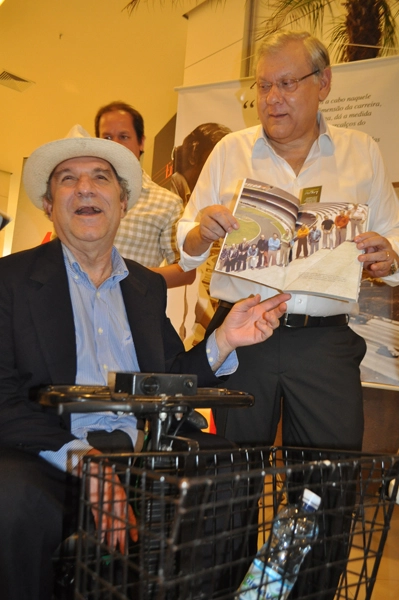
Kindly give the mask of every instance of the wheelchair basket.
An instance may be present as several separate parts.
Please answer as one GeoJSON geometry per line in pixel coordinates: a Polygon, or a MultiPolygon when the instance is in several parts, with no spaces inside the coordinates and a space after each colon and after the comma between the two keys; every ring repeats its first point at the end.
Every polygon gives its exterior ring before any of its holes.
{"type": "MultiPolygon", "coordinates": [[[[277,512],[288,503],[298,503],[305,487],[322,497],[316,513],[319,533],[310,543],[311,549],[302,564],[289,598],[305,600],[351,599],[366,600],[371,598],[397,495],[399,456],[374,456],[358,453],[279,447],[264,447],[229,450],[174,453],[170,452],[112,455],[85,458],[80,505],[78,554],[74,597],[78,600],[240,600],[239,588],[259,548],[267,544],[277,512]],[[136,526],[129,524],[127,517],[114,508],[114,499],[101,496],[107,484],[122,486],[136,516],[136,526]],[[118,529],[126,538],[124,552],[110,544],[111,533],[118,529]],[[101,531],[93,525],[92,510],[108,517],[109,526],[101,531]],[[94,503],[88,500],[84,490],[97,486],[100,499],[94,503]],[[387,493],[389,481],[396,480],[392,496],[387,493]],[[132,541],[132,529],[137,529],[138,542],[132,541]]],[[[246,600],[272,598],[284,600],[288,595],[267,595],[262,586],[241,597],[246,600]]]]}

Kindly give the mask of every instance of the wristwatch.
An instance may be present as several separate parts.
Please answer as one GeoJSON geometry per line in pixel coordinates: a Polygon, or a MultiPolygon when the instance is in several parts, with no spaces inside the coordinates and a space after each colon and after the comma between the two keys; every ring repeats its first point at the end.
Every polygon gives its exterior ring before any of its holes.
{"type": "Polygon", "coordinates": [[[394,259],[390,267],[389,275],[393,275],[398,271],[399,267],[398,263],[396,259],[394,259]]]}

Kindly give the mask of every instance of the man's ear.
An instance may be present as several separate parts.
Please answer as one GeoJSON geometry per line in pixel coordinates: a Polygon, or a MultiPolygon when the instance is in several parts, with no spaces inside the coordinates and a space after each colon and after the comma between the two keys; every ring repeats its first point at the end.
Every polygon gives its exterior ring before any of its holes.
{"type": "Polygon", "coordinates": [[[43,197],[43,208],[44,212],[49,219],[51,222],[52,220],[52,213],[53,207],[52,202],[51,202],[45,197],[43,197]]]}
{"type": "Polygon", "coordinates": [[[125,198],[121,200],[121,218],[124,218],[126,215],[128,211],[128,203],[126,198],[125,198]]]}
{"type": "Polygon", "coordinates": [[[144,153],[145,141],[146,139],[145,135],[143,135],[139,146],[140,154],[144,153]]]}
{"type": "Polygon", "coordinates": [[[319,86],[320,84],[319,93],[319,101],[324,101],[327,97],[330,91],[331,87],[332,76],[332,72],[330,67],[326,67],[322,73],[319,78],[319,86]]]}

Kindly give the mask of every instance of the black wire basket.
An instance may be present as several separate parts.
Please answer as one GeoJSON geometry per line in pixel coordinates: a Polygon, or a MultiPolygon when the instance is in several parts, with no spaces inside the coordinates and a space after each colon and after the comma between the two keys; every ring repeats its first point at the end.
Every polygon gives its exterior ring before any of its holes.
{"type": "MultiPolygon", "coordinates": [[[[80,511],[80,520],[75,589],[75,598],[85,600],[125,599],[134,600],[238,600],[240,586],[259,548],[268,543],[277,512],[285,505],[298,503],[305,487],[322,497],[316,513],[319,533],[311,542],[311,549],[304,559],[289,597],[303,600],[354,599],[365,600],[371,598],[396,498],[399,457],[282,447],[237,449],[232,451],[171,453],[165,452],[101,456],[85,459],[80,511]],[[95,478],[101,492],[105,478],[113,482],[117,474],[137,518],[138,541],[132,543],[127,518],[112,516],[112,507],[101,502],[93,506],[84,492],[95,478]],[[109,546],[107,532],[95,530],[92,517],[92,508],[108,511],[113,518],[111,528],[123,529],[127,541],[124,552],[109,546]],[[388,496],[388,485],[395,480],[392,496],[388,496]]],[[[247,599],[271,597],[285,599],[287,595],[269,596],[260,584],[247,599]]]]}

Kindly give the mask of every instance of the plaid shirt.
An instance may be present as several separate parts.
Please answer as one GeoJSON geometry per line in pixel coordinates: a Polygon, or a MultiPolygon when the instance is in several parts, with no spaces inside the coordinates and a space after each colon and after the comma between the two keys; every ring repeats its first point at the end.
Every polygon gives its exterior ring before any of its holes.
{"type": "Polygon", "coordinates": [[[134,260],[147,267],[159,267],[165,258],[167,264],[177,263],[180,257],[176,240],[176,230],[177,222],[183,213],[183,204],[181,198],[168,190],[155,184],[143,170],[143,178],[141,194],[139,199],[122,220],[117,233],[114,244],[122,256],[134,260]]]}

